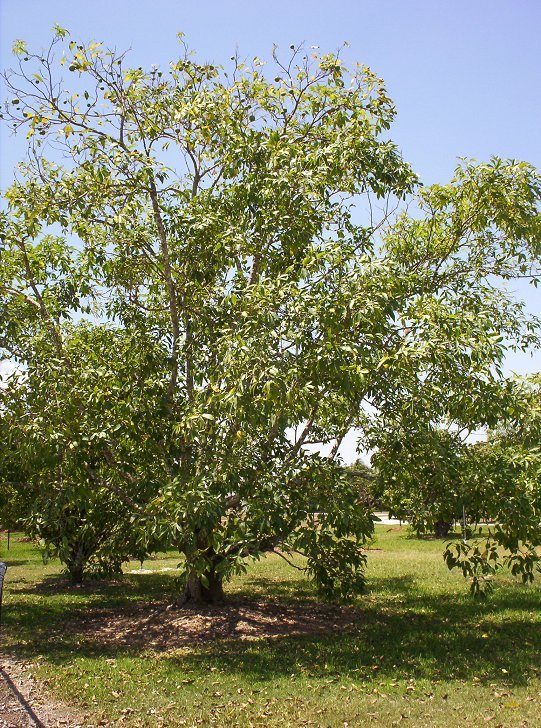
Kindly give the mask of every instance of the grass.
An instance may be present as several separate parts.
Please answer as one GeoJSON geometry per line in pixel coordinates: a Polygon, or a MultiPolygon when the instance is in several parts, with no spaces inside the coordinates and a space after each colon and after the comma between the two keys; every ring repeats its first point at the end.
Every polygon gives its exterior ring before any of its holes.
{"type": "MultiPolygon", "coordinates": [[[[141,603],[172,600],[175,590],[174,572],[158,571],[176,564],[178,558],[171,554],[144,564],[153,574],[126,574],[122,580],[75,589],[67,586],[56,563],[44,566],[35,547],[16,539],[8,554],[3,541],[0,556],[9,564],[4,603],[4,645],[7,652],[28,661],[32,673],[45,682],[49,692],[87,715],[85,725],[166,726],[366,726],[414,725],[419,726],[541,726],[541,587],[523,586],[501,575],[488,602],[472,602],[462,577],[447,570],[441,557],[442,542],[410,538],[406,529],[377,526],[378,537],[369,559],[369,591],[357,601],[358,615],[353,629],[246,641],[225,640],[156,651],[140,645],[106,645],[80,631],[86,619],[141,603]]],[[[246,597],[317,606],[317,598],[309,582],[274,555],[252,565],[247,574],[231,583],[229,590],[238,599],[246,597]]],[[[139,568],[135,561],[127,569],[139,568]]]]}

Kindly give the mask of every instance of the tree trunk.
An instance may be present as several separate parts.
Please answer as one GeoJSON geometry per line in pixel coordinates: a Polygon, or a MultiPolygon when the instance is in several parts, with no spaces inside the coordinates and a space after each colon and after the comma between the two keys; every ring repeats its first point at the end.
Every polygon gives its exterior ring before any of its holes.
{"type": "Polygon", "coordinates": [[[79,585],[83,584],[85,566],[87,562],[87,556],[85,550],[84,542],[81,541],[71,545],[70,552],[66,560],[66,564],[70,577],[71,583],[74,585],[79,585]]]}
{"type": "Polygon", "coordinates": [[[73,585],[80,585],[83,583],[84,569],[83,565],[79,562],[70,562],[66,564],[67,566],[70,577],[70,580],[73,585]]]}
{"type": "Polygon", "coordinates": [[[182,601],[182,604],[190,603],[196,605],[223,604],[224,600],[223,582],[221,577],[217,575],[214,570],[210,570],[202,576],[191,574],[189,575],[182,601]]]}
{"type": "Polygon", "coordinates": [[[452,523],[444,520],[438,520],[434,525],[434,533],[437,538],[447,538],[451,529],[452,523]]]}

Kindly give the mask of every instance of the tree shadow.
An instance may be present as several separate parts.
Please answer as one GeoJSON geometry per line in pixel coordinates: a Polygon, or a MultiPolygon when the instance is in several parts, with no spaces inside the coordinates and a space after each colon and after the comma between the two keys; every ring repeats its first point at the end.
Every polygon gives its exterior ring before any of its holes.
{"type": "MultiPolygon", "coordinates": [[[[174,669],[205,674],[219,664],[224,673],[246,677],[255,683],[300,673],[315,680],[332,678],[369,682],[391,676],[395,679],[466,680],[475,677],[484,683],[496,682],[516,686],[525,685],[530,677],[541,673],[541,630],[530,629],[525,614],[540,609],[540,593],[526,587],[499,590],[489,602],[476,602],[465,596],[420,593],[411,575],[371,580],[371,591],[351,608],[319,603],[311,589],[298,579],[270,584],[261,579],[248,580],[245,589],[238,590],[227,608],[211,608],[204,612],[181,610],[172,617],[165,609],[164,592],[159,603],[149,603],[148,579],[154,575],[145,575],[145,581],[128,584],[132,595],[144,586],[145,604],[118,593],[118,586],[95,586],[92,603],[42,599],[19,603],[14,611],[6,610],[5,629],[16,636],[12,648],[28,656],[46,653],[49,660],[60,665],[73,660],[74,654],[90,658],[131,656],[149,660],[154,651],[174,669]],[[254,585],[263,592],[267,585],[265,597],[254,599],[251,589],[254,585]],[[185,632],[192,617],[199,625],[197,632],[185,632]],[[106,624],[114,638],[105,640],[102,625],[106,624]],[[251,632],[254,637],[240,638],[239,625],[242,621],[244,634],[251,632]],[[183,637],[181,657],[174,635],[183,637]],[[126,630],[126,639],[122,639],[121,628],[126,630]],[[268,629],[268,623],[276,623],[276,628],[268,629]],[[121,622],[106,622],[121,617],[121,622]]],[[[157,573],[152,592],[156,596],[168,583],[157,573]]]]}
{"type": "Polygon", "coordinates": [[[174,577],[160,572],[153,573],[137,574],[132,573],[120,575],[110,579],[95,579],[89,578],[80,585],[73,585],[65,575],[50,575],[35,583],[30,586],[19,587],[13,586],[10,592],[15,595],[37,595],[60,596],[69,594],[101,598],[106,602],[112,599],[116,601],[121,600],[127,601],[136,596],[145,597],[154,595],[163,596],[164,591],[174,592],[174,577]]]}
{"type": "MultiPolygon", "coordinates": [[[[539,610],[540,604],[539,595],[523,589],[518,595],[502,596],[497,603],[476,603],[462,599],[423,596],[386,607],[366,601],[360,606],[358,621],[348,630],[332,630],[325,634],[290,637],[249,643],[223,642],[206,646],[193,654],[182,654],[182,667],[203,671],[218,663],[226,674],[249,674],[251,680],[263,682],[301,672],[314,680],[335,676],[342,680],[347,679],[371,682],[387,676],[406,679],[449,680],[478,679],[481,683],[504,682],[513,686],[527,685],[529,677],[541,674],[541,630],[528,630],[528,624],[520,617],[494,622],[491,618],[505,610],[539,610]]],[[[407,577],[400,586],[401,579],[393,580],[401,595],[412,595],[407,577]]],[[[171,661],[180,665],[179,658],[172,655],[171,661]]]]}
{"type": "Polygon", "coordinates": [[[272,598],[280,598],[287,601],[304,603],[308,600],[314,601],[319,600],[314,586],[307,578],[295,579],[281,579],[279,582],[275,581],[270,584],[268,579],[262,578],[249,577],[243,581],[241,587],[235,590],[235,594],[248,600],[254,596],[253,594],[269,596],[269,591],[272,591],[272,598]]]}
{"type": "Polygon", "coordinates": [[[413,530],[409,530],[404,536],[405,539],[409,540],[425,542],[437,542],[444,543],[448,541],[462,540],[463,536],[462,531],[451,531],[445,536],[437,536],[431,533],[426,533],[418,534],[413,530]]]}

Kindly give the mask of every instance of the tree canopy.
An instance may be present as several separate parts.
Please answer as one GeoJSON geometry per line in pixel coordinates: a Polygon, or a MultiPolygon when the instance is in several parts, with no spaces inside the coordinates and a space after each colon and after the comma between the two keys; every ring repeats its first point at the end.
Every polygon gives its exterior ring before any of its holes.
{"type": "Polygon", "coordinates": [[[349,596],[364,585],[364,546],[373,529],[373,518],[337,458],[342,437],[354,426],[372,446],[389,427],[444,421],[465,428],[496,422],[509,394],[500,370],[507,349],[537,342],[537,326],[500,283],[518,275],[534,275],[539,253],[540,175],[527,163],[495,158],[486,163],[461,162],[451,183],[423,188],[387,134],[395,112],[382,81],[365,65],[348,70],[338,56],[292,48],[288,58],[245,63],[234,57],[227,68],[197,61],[181,41],[181,55],[167,70],[129,68],[126,57],[96,42],[80,44],[59,27],[52,44],[39,54],[16,42],[17,69],[4,74],[9,96],[3,116],[16,132],[26,131],[29,153],[8,193],[0,222],[0,345],[3,356],[17,363],[18,371],[0,392],[20,457],[40,451],[39,467],[29,476],[47,499],[107,501],[107,513],[126,513],[141,552],[152,542],[174,544],[184,556],[186,599],[220,600],[223,580],[266,551],[304,554],[309,572],[326,595],[349,596]],[[327,457],[307,446],[329,444],[327,457]]]}

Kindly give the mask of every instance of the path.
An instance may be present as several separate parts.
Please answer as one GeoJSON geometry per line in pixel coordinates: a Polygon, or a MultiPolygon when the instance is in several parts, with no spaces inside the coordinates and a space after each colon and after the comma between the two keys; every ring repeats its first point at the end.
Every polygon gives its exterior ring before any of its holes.
{"type": "Polygon", "coordinates": [[[4,670],[0,668],[0,728],[26,728],[28,727],[35,728],[36,724],[30,717],[24,707],[19,701],[8,683],[4,670]]]}
{"type": "Polygon", "coordinates": [[[395,518],[389,518],[388,512],[375,512],[374,515],[378,517],[379,520],[375,523],[382,525],[394,525],[398,526],[403,525],[407,525],[407,521],[401,521],[395,518]]]}
{"type": "Polygon", "coordinates": [[[31,673],[31,664],[18,661],[2,653],[0,657],[0,728],[68,728],[80,728],[86,723],[68,707],[49,699],[42,685],[34,679],[31,673]]]}

